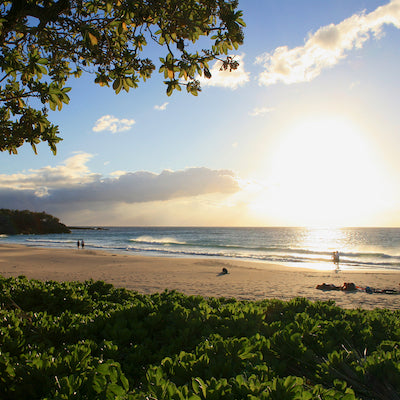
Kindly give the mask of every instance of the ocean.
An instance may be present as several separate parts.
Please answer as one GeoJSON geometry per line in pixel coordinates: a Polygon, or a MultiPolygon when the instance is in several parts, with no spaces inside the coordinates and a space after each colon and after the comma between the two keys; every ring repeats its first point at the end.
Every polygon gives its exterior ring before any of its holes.
{"type": "Polygon", "coordinates": [[[400,228],[340,228],[336,229],[310,228],[256,228],[178,227],[106,227],[99,229],[73,229],[71,234],[25,235],[0,235],[0,243],[14,243],[32,246],[63,248],[77,248],[77,240],[85,240],[85,249],[91,249],[128,254],[136,254],[154,256],[192,257],[205,257],[244,260],[273,263],[284,265],[320,269],[363,270],[400,270],[400,228]],[[334,265],[331,254],[337,250],[341,258],[338,266],[334,265]]]}

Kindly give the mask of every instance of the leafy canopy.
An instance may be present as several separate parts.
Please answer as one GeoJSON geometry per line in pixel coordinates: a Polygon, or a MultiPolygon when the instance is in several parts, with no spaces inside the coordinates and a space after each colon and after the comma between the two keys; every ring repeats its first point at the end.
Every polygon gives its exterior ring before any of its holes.
{"type": "MultiPolygon", "coordinates": [[[[102,86],[111,86],[116,93],[136,88],[140,82],[150,78],[156,66],[154,61],[144,56],[144,47],[152,41],[165,50],[164,57],[159,57],[159,72],[164,74],[167,95],[171,95],[173,91],[186,87],[187,92],[196,96],[201,89],[196,74],[211,78],[208,63],[236,48],[243,42],[243,28],[242,12],[237,10],[238,0],[13,0],[0,3],[0,150],[16,154],[19,147],[29,142],[35,151],[37,143],[47,142],[54,154],[60,140],[58,127],[49,121],[49,110],[61,110],[69,101],[67,81],[71,76],[80,77],[83,72],[94,74],[94,82],[102,86]],[[198,40],[207,43],[208,49],[199,50],[198,40]]],[[[231,70],[237,68],[238,62],[228,56],[223,62],[222,68],[231,70]]]]}

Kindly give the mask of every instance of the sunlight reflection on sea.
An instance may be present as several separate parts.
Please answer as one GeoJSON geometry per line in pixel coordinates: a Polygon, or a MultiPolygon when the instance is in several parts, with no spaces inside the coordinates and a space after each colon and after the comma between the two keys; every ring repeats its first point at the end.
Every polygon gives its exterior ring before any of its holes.
{"type": "Polygon", "coordinates": [[[154,256],[223,258],[273,263],[284,265],[334,271],[337,266],[332,261],[332,253],[338,250],[340,258],[339,270],[360,270],[400,270],[400,228],[280,228],[276,227],[264,228],[186,227],[106,227],[102,229],[76,229],[70,234],[34,235],[20,235],[0,237],[0,243],[18,243],[32,246],[70,248],[76,248],[76,240],[85,239],[85,248],[95,249],[127,254],[138,254],[154,256]]]}

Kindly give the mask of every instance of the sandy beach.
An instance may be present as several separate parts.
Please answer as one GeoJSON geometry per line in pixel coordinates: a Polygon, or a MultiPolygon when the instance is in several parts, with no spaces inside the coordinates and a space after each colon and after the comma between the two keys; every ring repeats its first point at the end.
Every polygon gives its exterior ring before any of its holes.
{"type": "Polygon", "coordinates": [[[44,281],[52,280],[61,281],[83,281],[91,279],[104,281],[112,284],[116,287],[121,287],[147,294],[164,291],[165,289],[174,290],[190,295],[199,295],[209,297],[234,297],[238,299],[259,300],[266,298],[273,298],[288,300],[297,297],[305,297],[311,300],[334,300],[337,305],[346,308],[361,308],[368,309],[379,308],[400,309],[400,295],[378,294],[369,294],[362,291],[352,292],[316,290],[316,285],[323,283],[341,285],[345,282],[352,282],[361,287],[368,286],[381,289],[400,289],[400,272],[391,272],[327,271],[286,267],[270,264],[233,260],[190,258],[157,257],[117,254],[86,249],[62,249],[31,247],[3,243],[0,247],[0,275],[7,277],[16,277],[20,275],[44,281]],[[226,268],[229,274],[221,274],[222,268],[226,268]]]}

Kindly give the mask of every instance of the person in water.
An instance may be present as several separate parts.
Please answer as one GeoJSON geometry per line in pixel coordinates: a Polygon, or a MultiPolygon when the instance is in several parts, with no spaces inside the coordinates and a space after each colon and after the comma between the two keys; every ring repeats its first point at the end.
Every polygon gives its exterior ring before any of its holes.
{"type": "Polygon", "coordinates": [[[332,259],[334,263],[334,264],[339,265],[340,258],[339,253],[340,252],[336,251],[334,253],[333,251],[332,259]]]}

